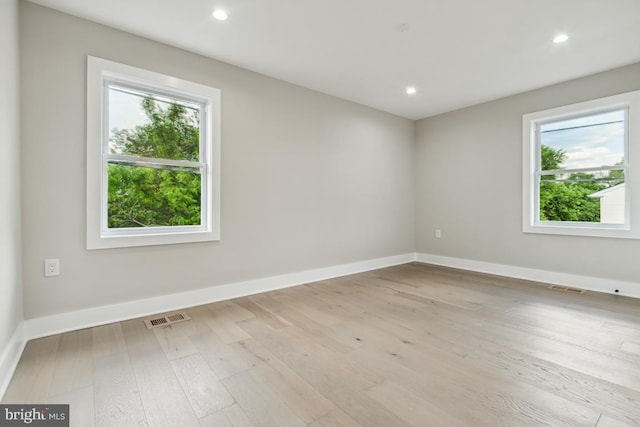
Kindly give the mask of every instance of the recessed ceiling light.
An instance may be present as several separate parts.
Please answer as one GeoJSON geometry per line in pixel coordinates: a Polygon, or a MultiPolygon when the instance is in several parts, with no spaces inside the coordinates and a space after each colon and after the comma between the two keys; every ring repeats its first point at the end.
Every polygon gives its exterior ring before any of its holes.
{"type": "Polygon", "coordinates": [[[406,88],[406,94],[411,95],[412,95],[416,94],[417,90],[415,87],[411,86],[406,88]]]}
{"type": "Polygon", "coordinates": [[[227,20],[228,16],[227,12],[221,9],[216,9],[213,13],[213,17],[218,20],[222,21],[227,20]]]}
{"type": "Polygon", "coordinates": [[[562,33],[555,36],[553,40],[553,43],[558,44],[566,42],[569,38],[567,34],[562,33]]]}

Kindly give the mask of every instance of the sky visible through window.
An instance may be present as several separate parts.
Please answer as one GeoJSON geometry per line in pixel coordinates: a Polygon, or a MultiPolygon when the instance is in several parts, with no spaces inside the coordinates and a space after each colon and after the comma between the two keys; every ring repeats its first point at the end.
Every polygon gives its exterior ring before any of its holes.
{"type": "Polygon", "coordinates": [[[109,93],[109,121],[110,133],[115,129],[133,129],[137,126],[146,124],[149,121],[141,106],[142,97],[114,88],[110,88],[109,93]]]}
{"type": "MultiPolygon", "coordinates": [[[[109,89],[109,108],[108,112],[109,140],[113,140],[114,130],[134,130],[138,126],[148,125],[150,121],[142,107],[141,103],[143,99],[150,95],[136,91],[111,85],[109,89]]],[[[175,100],[155,94],[152,95],[156,105],[164,111],[171,104],[179,104],[195,111],[199,111],[200,106],[196,104],[175,100]]],[[[110,150],[119,151],[117,147],[110,143],[110,150]]]]}
{"type": "Polygon", "coordinates": [[[547,146],[555,150],[562,150],[566,155],[560,167],[566,169],[588,168],[604,166],[611,166],[623,162],[624,156],[625,110],[619,110],[589,116],[543,124],[540,128],[541,145],[547,146]]]}

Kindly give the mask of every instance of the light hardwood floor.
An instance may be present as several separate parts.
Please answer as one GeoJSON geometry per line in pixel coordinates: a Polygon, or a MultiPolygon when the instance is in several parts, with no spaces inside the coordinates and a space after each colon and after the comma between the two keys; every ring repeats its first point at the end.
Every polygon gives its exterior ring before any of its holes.
{"type": "Polygon", "coordinates": [[[640,425],[640,300],[593,293],[578,295],[550,290],[540,284],[413,263],[186,310],[193,320],[148,331],[141,318],[29,341],[3,402],[8,403],[70,403],[72,425],[81,426],[368,426],[513,426],[528,425],[613,427],[640,425]]]}

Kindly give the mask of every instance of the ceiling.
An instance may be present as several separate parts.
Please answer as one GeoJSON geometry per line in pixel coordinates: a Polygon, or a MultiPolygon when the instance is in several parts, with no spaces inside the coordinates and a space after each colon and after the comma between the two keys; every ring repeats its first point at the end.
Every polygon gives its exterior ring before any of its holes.
{"type": "Polygon", "coordinates": [[[31,0],[36,3],[197,53],[305,87],[412,119],[425,117],[640,61],[640,0],[265,0],[31,0]],[[216,7],[228,11],[228,21],[217,21],[210,15],[216,7]],[[553,37],[563,31],[571,38],[564,44],[552,44],[553,37]],[[404,92],[407,86],[416,86],[417,93],[410,96],[404,92]]]}

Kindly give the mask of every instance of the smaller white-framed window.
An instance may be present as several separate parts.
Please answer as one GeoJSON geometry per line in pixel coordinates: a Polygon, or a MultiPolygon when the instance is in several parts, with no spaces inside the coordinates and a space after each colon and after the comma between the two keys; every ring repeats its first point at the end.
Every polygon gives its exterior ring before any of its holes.
{"type": "Polygon", "coordinates": [[[139,68],[89,56],[87,68],[87,249],[98,249],[220,240],[220,93],[218,89],[139,68]]]}
{"type": "Polygon", "coordinates": [[[534,233],[623,238],[640,238],[640,185],[633,181],[633,175],[640,165],[640,90],[523,115],[523,232],[534,233]]]}

